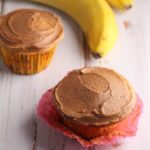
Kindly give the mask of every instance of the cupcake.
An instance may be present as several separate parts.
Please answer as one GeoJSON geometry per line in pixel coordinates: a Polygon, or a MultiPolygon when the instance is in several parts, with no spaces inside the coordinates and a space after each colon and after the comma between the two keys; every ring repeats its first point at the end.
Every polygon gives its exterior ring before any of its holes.
{"type": "Polygon", "coordinates": [[[62,122],[66,128],[67,128],[77,135],[87,140],[102,136],[126,136],[131,133],[123,132],[126,128],[130,128],[130,126],[134,121],[137,116],[137,111],[139,111],[136,106],[137,104],[137,97],[130,83],[121,75],[112,70],[106,68],[94,67],[90,67],[88,68],[84,68],[70,72],[66,77],[55,86],[52,91],[52,96],[51,98],[56,109],[62,118],[62,122]]]}
{"type": "Polygon", "coordinates": [[[0,35],[1,53],[5,64],[14,72],[18,74],[28,74],[26,75],[38,73],[43,70],[47,67],[51,60],[59,41],[63,38],[63,26],[59,18],[55,15],[49,12],[41,10],[31,9],[21,9],[9,13],[5,15],[3,15],[0,19],[0,35]]]}

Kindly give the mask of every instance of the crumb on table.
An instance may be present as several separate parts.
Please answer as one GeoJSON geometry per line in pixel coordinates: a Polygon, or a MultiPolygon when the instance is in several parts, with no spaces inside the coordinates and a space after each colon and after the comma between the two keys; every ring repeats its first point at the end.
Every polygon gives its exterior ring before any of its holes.
{"type": "Polygon", "coordinates": [[[126,20],[123,22],[125,29],[128,29],[131,25],[132,24],[128,21],[126,20]]]}

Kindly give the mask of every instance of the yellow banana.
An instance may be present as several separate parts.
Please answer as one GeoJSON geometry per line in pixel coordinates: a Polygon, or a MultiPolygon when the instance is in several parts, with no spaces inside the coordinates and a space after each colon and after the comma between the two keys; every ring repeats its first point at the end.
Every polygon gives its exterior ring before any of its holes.
{"type": "Polygon", "coordinates": [[[125,10],[131,8],[133,5],[133,0],[106,0],[111,6],[117,9],[121,10],[125,10]]]}
{"type": "Polygon", "coordinates": [[[97,55],[101,57],[107,54],[111,49],[116,41],[118,33],[118,31],[114,14],[112,10],[108,4],[105,0],[30,0],[37,2],[45,4],[51,6],[60,10],[71,16],[79,24],[83,31],[89,47],[92,52],[97,55]]]}

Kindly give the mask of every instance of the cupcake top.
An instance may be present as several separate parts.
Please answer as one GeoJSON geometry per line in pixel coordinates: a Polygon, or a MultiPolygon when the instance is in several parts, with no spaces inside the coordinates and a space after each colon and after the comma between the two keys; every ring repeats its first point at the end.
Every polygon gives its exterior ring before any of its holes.
{"type": "Polygon", "coordinates": [[[49,12],[40,10],[32,9],[19,9],[21,10],[14,11],[5,15],[0,18],[0,41],[2,45],[10,49],[11,50],[21,51],[25,51],[44,50],[55,46],[59,40],[63,37],[63,26],[59,18],[55,15],[49,12]]]}
{"type": "Polygon", "coordinates": [[[54,102],[58,110],[62,116],[68,118],[66,119],[71,119],[79,123],[87,125],[108,125],[119,121],[125,118],[132,111],[134,107],[136,102],[136,98],[135,93],[133,89],[127,80],[119,74],[109,69],[97,67],[93,67],[89,68],[85,68],[73,71],[68,74],[54,89],[54,102]]]}

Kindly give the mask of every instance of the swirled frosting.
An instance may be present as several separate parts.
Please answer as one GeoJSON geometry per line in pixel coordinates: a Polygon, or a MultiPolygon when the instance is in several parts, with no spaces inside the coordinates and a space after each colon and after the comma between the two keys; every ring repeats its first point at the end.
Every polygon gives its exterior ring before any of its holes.
{"type": "Polygon", "coordinates": [[[2,45],[12,50],[25,51],[44,50],[51,47],[55,46],[58,42],[63,36],[63,26],[59,18],[53,14],[49,12],[41,10],[31,9],[19,9],[21,10],[14,11],[5,15],[0,18],[0,40],[2,45]]]}
{"type": "Polygon", "coordinates": [[[114,123],[119,121],[126,117],[132,110],[134,108],[136,100],[135,93],[127,80],[119,74],[110,69],[95,67],[85,68],[78,70],[76,70],[70,73],[61,81],[58,84],[54,89],[54,101],[56,105],[58,110],[63,117],[67,117],[68,119],[72,119],[77,122],[82,124],[95,125],[106,125],[114,123]]]}

